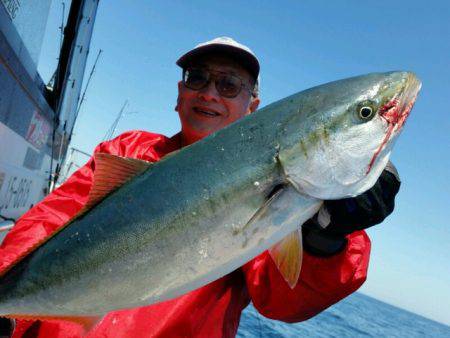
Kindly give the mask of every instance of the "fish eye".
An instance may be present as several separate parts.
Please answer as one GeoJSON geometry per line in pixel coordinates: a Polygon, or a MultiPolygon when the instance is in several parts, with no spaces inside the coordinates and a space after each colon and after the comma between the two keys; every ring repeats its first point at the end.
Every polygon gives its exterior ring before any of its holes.
{"type": "Polygon", "coordinates": [[[374,106],[373,102],[369,102],[367,101],[362,103],[357,106],[357,113],[359,118],[364,121],[368,121],[372,119],[374,117],[376,110],[375,106],[374,106]]]}
{"type": "Polygon", "coordinates": [[[373,113],[373,109],[369,106],[362,106],[359,111],[359,115],[362,119],[366,119],[370,118],[373,113]]]}

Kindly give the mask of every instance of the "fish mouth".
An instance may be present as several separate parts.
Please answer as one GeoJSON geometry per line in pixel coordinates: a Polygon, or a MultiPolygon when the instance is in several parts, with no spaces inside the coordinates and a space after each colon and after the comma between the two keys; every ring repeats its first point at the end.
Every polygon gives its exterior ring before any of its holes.
{"type": "Polygon", "coordinates": [[[405,123],[407,118],[409,115],[415,102],[418,93],[421,88],[421,83],[414,73],[406,72],[402,79],[400,81],[399,85],[394,87],[400,87],[397,93],[384,105],[380,109],[379,114],[381,118],[387,122],[387,127],[385,136],[377,150],[375,152],[367,168],[366,175],[369,174],[378,156],[392,137],[400,131],[405,123]]]}
{"type": "Polygon", "coordinates": [[[421,83],[413,73],[407,73],[401,80],[400,85],[403,87],[393,97],[393,98],[380,108],[379,115],[387,122],[389,127],[393,126],[396,131],[399,131],[403,126],[406,120],[409,115],[414,104],[418,93],[421,87],[421,83]]]}

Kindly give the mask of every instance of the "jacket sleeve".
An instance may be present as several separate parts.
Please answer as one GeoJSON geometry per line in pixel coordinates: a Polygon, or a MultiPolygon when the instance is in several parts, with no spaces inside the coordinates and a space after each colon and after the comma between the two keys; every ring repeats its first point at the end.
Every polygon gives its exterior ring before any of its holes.
{"type": "Polygon", "coordinates": [[[348,241],[345,249],[338,254],[326,258],[313,256],[304,251],[302,267],[298,284],[292,290],[282,277],[267,251],[246,264],[243,269],[250,296],[255,307],[261,314],[269,318],[289,322],[296,322],[309,319],[355,291],[363,284],[366,278],[370,252],[370,241],[365,231],[359,231],[347,236],[348,241]]]}

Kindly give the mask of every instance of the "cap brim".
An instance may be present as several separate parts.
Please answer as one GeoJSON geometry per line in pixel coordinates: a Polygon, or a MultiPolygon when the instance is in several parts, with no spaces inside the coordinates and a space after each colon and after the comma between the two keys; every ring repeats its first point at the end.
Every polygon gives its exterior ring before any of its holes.
{"type": "Polygon", "coordinates": [[[248,52],[240,48],[228,45],[220,44],[210,44],[208,45],[199,47],[192,50],[182,56],[177,60],[176,64],[184,69],[192,63],[192,61],[201,56],[212,53],[218,53],[226,55],[239,62],[244,68],[248,70],[255,80],[258,78],[260,67],[259,63],[255,56],[248,52]]]}

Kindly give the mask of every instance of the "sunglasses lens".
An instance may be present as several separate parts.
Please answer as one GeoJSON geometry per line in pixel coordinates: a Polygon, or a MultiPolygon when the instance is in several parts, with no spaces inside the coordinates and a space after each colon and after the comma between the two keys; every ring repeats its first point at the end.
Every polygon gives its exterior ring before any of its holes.
{"type": "Polygon", "coordinates": [[[209,73],[203,70],[199,69],[189,69],[191,70],[186,70],[184,74],[184,84],[189,88],[194,90],[198,90],[201,89],[208,83],[209,79],[209,73]]]}
{"type": "Polygon", "coordinates": [[[220,95],[227,98],[231,98],[236,97],[239,93],[241,89],[242,85],[242,83],[240,79],[232,75],[223,75],[218,78],[216,84],[217,91],[218,91],[220,95]]]}
{"type": "Polygon", "coordinates": [[[188,69],[184,72],[183,79],[184,85],[189,88],[193,90],[200,90],[206,87],[209,83],[212,78],[214,80],[217,91],[222,97],[229,98],[233,98],[237,96],[240,92],[242,87],[242,81],[239,77],[229,74],[217,72],[215,73],[221,73],[218,75],[211,75],[212,72],[205,69],[197,69],[188,69]]]}

